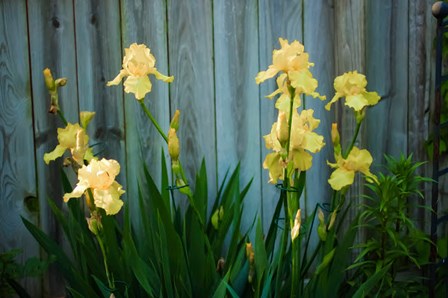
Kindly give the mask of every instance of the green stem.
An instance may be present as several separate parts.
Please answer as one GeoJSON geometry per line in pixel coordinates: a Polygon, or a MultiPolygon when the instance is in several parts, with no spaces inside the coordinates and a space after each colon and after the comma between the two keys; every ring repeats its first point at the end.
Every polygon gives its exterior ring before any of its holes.
{"type": "Polygon", "coordinates": [[[102,252],[104,265],[108,282],[109,287],[112,292],[115,288],[113,279],[110,274],[108,266],[107,257],[106,251],[101,237],[97,234],[96,237],[100,246],[102,252]]]}
{"type": "MultiPolygon", "coordinates": [[[[287,155],[289,158],[290,144],[291,135],[292,127],[292,119],[293,111],[292,113],[295,93],[295,89],[293,87],[289,87],[290,97],[289,119],[288,122],[288,137],[286,149],[287,149],[287,155]]],[[[287,176],[285,176],[285,181],[287,178],[287,176]]]]}
{"type": "MultiPolygon", "coordinates": [[[[145,113],[151,121],[156,128],[159,133],[165,141],[167,144],[168,142],[168,138],[158,123],[144,103],[144,101],[143,100],[139,100],[140,105],[145,113]]],[[[187,196],[190,204],[198,217],[200,223],[203,227],[205,229],[204,219],[202,217],[194,202],[193,196],[192,195],[190,191],[188,191],[187,196]]],[[[180,172],[182,180],[187,184],[188,184],[183,168],[180,161],[179,162],[180,172]]]]}
{"type": "Polygon", "coordinates": [[[166,143],[168,143],[168,139],[166,135],[163,131],[159,125],[156,120],[151,113],[144,103],[144,101],[143,100],[139,100],[140,105],[144,111],[145,113],[154,125],[158,131],[161,136],[162,136],[166,143]]]}
{"type": "Polygon", "coordinates": [[[355,128],[355,133],[350,144],[350,145],[343,156],[341,156],[345,159],[346,159],[354,146],[355,143],[360,130],[361,125],[362,121],[357,121],[356,130],[355,128]]]}
{"type": "MultiPolygon", "coordinates": [[[[289,223],[288,217],[288,213],[286,195],[286,190],[285,190],[281,190],[281,193],[280,200],[283,200],[283,205],[285,217],[284,222],[284,227],[281,240],[280,249],[278,256],[278,264],[276,278],[275,293],[279,295],[280,291],[281,284],[283,280],[283,264],[285,256],[286,248],[288,240],[288,221],[289,223]]],[[[286,180],[284,180],[283,183],[283,187],[286,189],[287,185],[286,180]]]]}
{"type": "Polygon", "coordinates": [[[57,112],[58,115],[63,122],[67,127],[68,123],[66,119],[60,109],[58,109],[57,112]]]}

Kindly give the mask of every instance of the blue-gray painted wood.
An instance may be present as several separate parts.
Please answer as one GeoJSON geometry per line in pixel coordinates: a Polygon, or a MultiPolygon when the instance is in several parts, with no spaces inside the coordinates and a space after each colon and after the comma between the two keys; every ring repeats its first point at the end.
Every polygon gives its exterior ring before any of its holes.
{"type": "Polygon", "coordinates": [[[190,182],[194,181],[195,175],[201,164],[203,158],[206,162],[208,177],[208,189],[209,197],[214,198],[217,191],[216,167],[217,169],[215,114],[215,80],[213,68],[213,27],[212,2],[207,0],[200,0],[195,2],[179,1],[168,1],[168,18],[169,68],[170,74],[175,76],[175,80],[170,87],[170,104],[172,113],[178,108],[181,112],[180,126],[178,133],[181,145],[181,159],[187,178],[190,182]]]}
{"type": "MultiPolygon", "coordinates": [[[[67,85],[60,89],[59,98],[60,106],[67,120],[73,123],[78,121],[78,101],[76,81],[76,67],[75,40],[73,17],[73,3],[67,0],[61,1],[46,0],[48,1],[28,1],[28,12],[31,74],[33,85],[32,95],[33,101],[34,131],[38,189],[38,195],[40,206],[40,220],[41,226],[53,239],[62,244],[61,228],[57,226],[47,203],[48,198],[54,200],[58,205],[62,205],[62,199],[63,193],[60,178],[61,159],[46,166],[43,160],[43,154],[52,151],[57,143],[57,127],[65,127],[57,116],[48,113],[50,101],[45,85],[42,72],[44,68],[51,68],[55,77],[65,77],[69,79],[67,85]]],[[[65,294],[62,276],[53,267],[45,283],[46,295],[55,296],[60,296],[65,294]]]]}
{"type": "MultiPolygon", "coordinates": [[[[371,150],[376,162],[380,161],[384,153],[396,155],[403,152],[413,153],[420,160],[426,159],[422,145],[426,137],[429,100],[431,96],[431,52],[433,24],[429,0],[388,2],[380,4],[373,1],[314,1],[308,0],[292,1],[257,0],[243,1],[144,1],[138,0],[90,1],[56,0],[32,1],[0,1],[0,46],[0,73],[3,79],[0,85],[0,129],[2,142],[0,180],[1,203],[9,213],[1,213],[0,222],[8,222],[9,230],[20,231],[18,215],[22,214],[37,221],[37,216],[25,208],[22,201],[25,196],[38,196],[40,204],[40,225],[54,238],[62,244],[60,232],[48,210],[46,199],[51,198],[62,204],[62,191],[59,180],[60,161],[45,166],[42,155],[52,150],[57,143],[56,128],[63,126],[56,116],[48,115],[49,100],[42,76],[44,67],[52,68],[55,76],[68,76],[68,85],[60,90],[61,107],[70,122],[78,121],[78,110],[94,110],[98,113],[89,130],[92,142],[99,142],[105,157],[118,159],[123,169],[119,179],[126,189],[125,199],[131,206],[131,212],[137,212],[137,186],[140,181],[142,161],[147,164],[152,175],[160,183],[160,155],[166,145],[131,95],[124,94],[122,85],[105,88],[105,82],[114,78],[121,68],[123,50],[134,42],[147,44],[157,59],[156,67],[162,73],[176,77],[170,85],[152,78],[153,89],[144,102],[166,132],[174,109],[181,109],[180,139],[182,148],[181,158],[191,183],[203,157],[207,162],[210,200],[215,199],[216,187],[226,170],[242,162],[242,185],[254,176],[254,182],[245,207],[252,212],[245,219],[249,224],[256,209],[260,211],[266,231],[280,193],[268,182],[268,173],[261,165],[267,153],[262,136],[268,134],[277,117],[274,101],[264,98],[275,89],[275,79],[256,86],[254,79],[258,71],[265,70],[272,61],[272,49],[279,48],[278,37],[301,41],[315,66],[311,70],[319,82],[318,90],[330,100],[334,93],[332,84],[335,76],[354,69],[367,74],[368,90],[379,92],[384,101],[370,110],[358,144],[371,150]],[[28,164],[30,170],[21,172],[28,164]],[[17,219],[10,217],[16,211],[17,219]],[[18,110],[23,116],[15,117],[18,110]]],[[[340,124],[343,138],[353,132],[353,117],[339,103],[332,112],[324,111],[322,102],[307,98],[307,106],[314,108],[321,122],[318,132],[324,135],[327,145],[313,160],[314,168],[308,173],[307,196],[309,213],[315,203],[328,201],[326,182],[330,173],[324,162],[332,156],[329,134],[333,118],[340,124]]],[[[39,254],[37,246],[25,233],[20,237],[8,238],[6,247],[18,245],[28,248],[24,256],[39,254]]],[[[46,283],[44,296],[64,295],[62,280],[53,271],[46,283]]],[[[36,291],[35,285],[29,284],[29,289],[36,291]]]]}
{"type": "Polygon", "coordinates": [[[254,80],[255,74],[259,71],[258,64],[258,38],[257,1],[236,1],[214,1],[214,52],[215,62],[214,71],[215,75],[216,113],[216,128],[217,140],[216,149],[218,161],[218,182],[222,182],[227,171],[234,169],[239,161],[241,165],[241,185],[246,185],[253,178],[252,184],[244,205],[245,213],[243,217],[243,225],[247,228],[253,223],[255,218],[261,211],[261,194],[260,183],[267,183],[261,181],[260,153],[261,147],[261,137],[259,129],[260,117],[259,109],[260,105],[258,94],[259,90],[254,80]]]}
{"type": "MultiPolygon", "coordinates": [[[[17,262],[25,262],[27,258],[39,256],[39,248],[36,242],[23,225],[20,216],[22,216],[36,224],[39,222],[37,205],[30,209],[29,207],[37,203],[34,147],[33,118],[32,110],[28,42],[27,37],[26,1],[0,1],[0,165],[0,254],[13,249],[21,249],[22,253],[18,257],[17,262]]],[[[22,284],[31,292],[39,293],[41,289],[39,280],[25,279],[22,284]]]]}

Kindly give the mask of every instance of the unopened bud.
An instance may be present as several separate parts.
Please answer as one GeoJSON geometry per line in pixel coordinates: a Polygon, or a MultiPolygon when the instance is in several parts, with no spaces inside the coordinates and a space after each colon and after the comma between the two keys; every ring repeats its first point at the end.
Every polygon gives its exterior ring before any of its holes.
{"type": "Polygon", "coordinates": [[[278,115],[277,126],[276,125],[277,135],[277,139],[278,139],[280,143],[282,143],[286,142],[289,138],[289,126],[287,120],[287,114],[285,113],[286,112],[280,111],[278,115]]]}
{"type": "Polygon", "coordinates": [[[292,229],[291,230],[291,240],[293,241],[298,237],[300,233],[301,223],[301,209],[298,209],[298,210],[295,217],[294,221],[294,225],[292,229]]]}
{"type": "Polygon", "coordinates": [[[174,115],[172,119],[170,124],[170,128],[172,128],[176,130],[177,131],[179,127],[180,110],[176,110],[174,115]]]}
{"type": "Polygon", "coordinates": [[[80,118],[81,128],[82,126],[85,130],[86,129],[88,125],[95,115],[95,112],[85,111],[81,111],[80,114],[80,118]]]}
{"type": "Polygon", "coordinates": [[[366,109],[364,108],[359,111],[357,111],[355,112],[356,120],[357,124],[361,123],[364,120],[365,116],[365,111],[366,109]]]}
{"type": "Polygon", "coordinates": [[[66,85],[67,81],[67,79],[65,78],[59,78],[55,80],[55,83],[56,87],[62,87],[66,85]]]}
{"type": "Polygon", "coordinates": [[[337,146],[340,144],[340,135],[339,135],[337,123],[332,123],[331,137],[333,145],[336,147],[337,146]]]}
{"type": "Polygon", "coordinates": [[[220,222],[221,222],[224,216],[224,210],[222,206],[220,206],[214,213],[211,219],[211,222],[213,226],[216,230],[218,230],[220,222]]]}
{"type": "Polygon", "coordinates": [[[324,214],[322,210],[320,209],[318,209],[318,215],[319,225],[317,230],[319,238],[322,240],[320,241],[326,241],[327,233],[324,214]]]}
{"type": "Polygon", "coordinates": [[[172,161],[177,161],[179,157],[180,151],[180,147],[179,140],[177,136],[176,131],[174,128],[170,128],[168,135],[168,151],[172,161]]]}
{"type": "Polygon", "coordinates": [[[250,264],[253,264],[254,260],[254,250],[252,244],[252,243],[248,242],[250,243],[246,243],[246,256],[249,261],[250,264]]]}
{"type": "Polygon", "coordinates": [[[91,232],[95,235],[98,235],[102,230],[101,216],[95,211],[93,211],[90,218],[87,218],[88,227],[91,232]]]}
{"type": "Polygon", "coordinates": [[[254,250],[252,244],[253,243],[246,243],[246,256],[248,260],[249,264],[248,281],[250,283],[252,283],[254,279],[255,271],[255,261],[254,250]]]}
{"type": "Polygon", "coordinates": [[[56,87],[55,82],[52,75],[51,71],[49,68],[45,68],[43,71],[44,78],[47,89],[51,92],[51,91],[55,91],[56,87]]]}
{"type": "Polygon", "coordinates": [[[224,270],[225,266],[225,259],[221,257],[218,261],[217,264],[216,268],[216,272],[222,272],[224,270]]]}
{"type": "Polygon", "coordinates": [[[337,211],[336,209],[335,211],[333,211],[331,215],[329,224],[328,229],[328,230],[332,229],[332,228],[334,225],[336,219],[337,211]]]}

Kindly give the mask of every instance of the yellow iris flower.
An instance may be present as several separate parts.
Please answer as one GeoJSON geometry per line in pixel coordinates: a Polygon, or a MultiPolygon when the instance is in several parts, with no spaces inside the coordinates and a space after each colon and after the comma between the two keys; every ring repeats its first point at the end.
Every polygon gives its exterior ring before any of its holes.
{"type": "Polygon", "coordinates": [[[375,92],[367,92],[366,90],[367,82],[366,78],[363,74],[359,74],[356,70],[352,72],[347,72],[342,75],[335,78],[334,83],[334,87],[336,91],[335,95],[332,99],[325,107],[328,110],[330,110],[331,105],[339,100],[340,98],[345,97],[345,104],[357,112],[361,111],[365,107],[374,105],[378,103],[381,97],[375,92]]]}
{"type": "Polygon", "coordinates": [[[125,192],[120,184],[115,181],[115,177],[120,173],[120,166],[118,162],[114,160],[108,160],[104,158],[100,160],[92,159],[88,166],[84,165],[78,172],[78,179],[79,181],[73,191],[64,195],[64,201],[66,202],[71,198],[79,198],[90,188],[92,191],[95,206],[104,209],[108,215],[112,215],[118,213],[124,203],[120,200],[120,196],[125,192]]]}
{"type": "Polygon", "coordinates": [[[259,84],[267,79],[272,78],[280,72],[284,72],[276,79],[278,89],[266,97],[271,99],[280,93],[280,96],[276,103],[276,108],[289,113],[291,96],[288,87],[291,86],[295,89],[294,104],[294,108],[300,107],[300,95],[303,94],[309,95],[315,98],[318,97],[322,100],[326,98],[315,91],[318,85],[317,80],[313,78],[312,74],[308,69],[315,64],[309,62],[309,57],[308,53],[304,52],[304,47],[299,41],[293,41],[290,45],[286,39],[279,38],[281,49],[273,50],[273,64],[269,66],[267,70],[259,72],[256,77],[256,83],[259,84]]]}
{"type": "Polygon", "coordinates": [[[123,59],[122,69],[118,75],[113,80],[108,82],[106,86],[118,85],[124,77],[127,77],[124,83],[125,91],[127,93],[134,93],[137,100],[140,100],[144,98],[146,94],[150,92],[152,88],[152,85],[149,79],[148,75],[153,74],[156,78],[165,82],[172,82],[175,78],[172,76],[166,76],[159,73],[155,67],[156,58],[150,53],[150,49],[146,45],[133,43],[130,47],[125,49],[125,55],[123,59]]]}
{"type": "Polygon", "coordinates": [[[374,160],[368,150],[364,149],[360,149],[354,146],[346,159],[343,158],[340,154],[336,156],[336,163],[332,163],[326,162],[329,166],[335,169],[331,175],[328,181],[331,186],[334,190],[340,190],[345,187],[353,184],[356,171],[364,174],[367,178],[373,180],[377,180],[376,176],[370,172],[370,166],[374,160]]]}
{"type": "Polygon", "coordinates": [[[279,138],[282,134],[278,126],[286,125],[281,121],[286,121],[279,112],[279,120],[273,124],[270,134],[264,136],[267,149],[272,149],[274,152],[268,154],[264,160],[263,167],[269,170],[269,174],[270,178],[269,182],[275,184],[278,179],[284,179],[284,171],[290,164],[292,169],[302,171],[308,170],[312,164],[312,156],[310,153],[318,153],[324,145],[323,137],[312,131],[318,127],[320,120],[313,118],[314,111],[310,109],[308,110],[303,110],[299,116],[297,110],[293,110],[291,132],[289,147],[289,155],[287,155],[286,141],[280,142],[279,138]]]}
{"type": "Polygon", "coordinates": [[[281,71],[285,73],[289,73],[291,71],[300,71],[308,68],[314,65],[308,61],[309,57],[308,53],[304,52],[304,47],[299,41],[293,41],[290,45],[287,39],[279,38],[279,42],[282,48],[273,50],[273,62],[266,71],[262,71],[257,74],[256,79],[256,83],[259,84],[267,79],[274,77],[277,73],[281,71]]]}
{"type": "Polygon", "coordinates": [[[44,160],[47,165],[50,161],[54,160],[63,155],[66,150],[70,150],[72,157],[79,165],[83,165],[85,160],[89,161],[93,158],[93,154],[91,150],[88,145],[89,138],[86,133],[84,128],[81,127],[78,123],[74,124],[69,123],[65,128],[58,128],[57,130],[59,143],[52,152],[44,154],[44,160]]]}

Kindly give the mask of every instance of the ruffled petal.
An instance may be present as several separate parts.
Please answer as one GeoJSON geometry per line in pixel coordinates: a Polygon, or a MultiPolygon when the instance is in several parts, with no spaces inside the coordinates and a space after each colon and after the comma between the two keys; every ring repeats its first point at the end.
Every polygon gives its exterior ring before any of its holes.
{"type": "Polygon", "coordinates": [[[118,85],[124,77],[128,76],[129,74],[126,70],[122,69],[118,75],[111,81],[109,81],[107,82],[107,86],[116,85],[118,85]]]}
{"type": "Polygon", "coordinates": [[[67,148],[59,144],[58,144],[52,152],[46,153],[44,155],[44,162],[47,164],[49,164],[49,162],[55,160],[59,157],[61,157],[67,149],[67,148]]]}
{"type": "Polygon", "coordinates": [[[325,105],[325,109],[329,111],[331,107],[331,105],[339,100],[342,96],[343,95],[338,92],[336,92],[335,96],[332,98],[330,102],[329,102],[325,105]]]}
{"type": "Polygon", "coordinates": [[[169,83],[173,82],[174,78],[174,76],[166,76],[160,73],[155,69],[154,70],[152,73],[155,75],[156,79],[161,80],[165,82],[169,83]]]}
{"type": "Polygon", "coordinates": [[[356,94],[354,95],[350,95],[346,97],[345,104],[356,111],[360,111],[361,110],[366,106],[368,105],[368,101],[367,100],[363,95],[364,94],[356,94]]]}
{"type": "Polygon", "coordinates": [[[123,205],[123,201],[119,198],[124,192],[121,185],[116,182],[114,182],[111,187],[105,190],[95,189],[93,193],[95,206],[101,208],[105,210],[107,215],[113,215],[118,213],[123,205]]]}
{"type": "Polygon", "coordinates": [[[344,187],[353,184],[355,172],[353,171],[347,170],[343,168],[337,168],[331,175],[328,181],[331,187],[335,190],[340,190],[344,187]]]}
{"type": "Polygon", "coordinates": [[[268,79],[273,77],[280,71],[279,69],[272,65],[270,65],[266,71],[262,71],[258,73],[255,79],[256,83],[259,84],[268,79]]]}
{"type": "Polygon", "coordinates": [[[306,171],[311,168],[312,164],[312,155],[304,150],[303,149],[300,149],[296,150],[291,150],[290,153],[290,157],[293,162],[294,168],[299,170],[302,171],[306,171]]]}
{"type": "Polygon", "coordinates": [[[146,94],[150,92],[152,88],[152,85],[148,77],[146,76],[139,77],[129,76],[124,83],[126,93],[134,93],[136,98],[136,99],[140,100],[144,98],[146,94]]]}
{"type": "Polygon", "coordinates": [[[270,180],[268,182],[273,184],[277,183],[278,179],[283,179],[283,171],[284,173],[283,161],[280,155],[279,154],[274,152],[275,153],[269,153],[266,157],[263,163],[263,168],[269,170],[269,174],[270,180]]]}
{"type": "Polygon", "coordinates": [[[381,99],[377,92],[364,92],[363,94],[366,99],[367,99],[368,103],[368,105],[373,106],[371,105],[376,105],[379,101],[381,99]]]}
{"type": "Polygon", "coordinates": [[[82,196],[87,189],[88,187],[85,183],[79,182],[75,188],[71,193],[68,193],[64,194],[63,198],[66,203],[70,198],[78,198],[82,196]]]}

